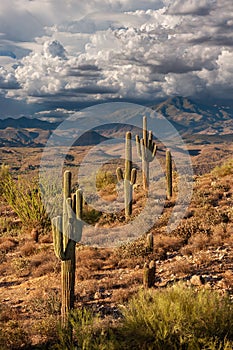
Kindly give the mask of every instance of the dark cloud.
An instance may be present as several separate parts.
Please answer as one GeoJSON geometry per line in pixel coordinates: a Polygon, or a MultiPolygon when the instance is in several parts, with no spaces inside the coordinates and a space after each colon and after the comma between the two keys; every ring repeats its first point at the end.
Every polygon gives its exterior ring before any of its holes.
{"type": "Polygon", "coordinates": [[[187,1],[179,0],[174,0],[168,8],[167,12],[168,14],[177,15],[187,15],[206,16],[210,14],[210,13],[213,9],[215,5],[215,1],[211,0],[185,0],[187,1]]]}

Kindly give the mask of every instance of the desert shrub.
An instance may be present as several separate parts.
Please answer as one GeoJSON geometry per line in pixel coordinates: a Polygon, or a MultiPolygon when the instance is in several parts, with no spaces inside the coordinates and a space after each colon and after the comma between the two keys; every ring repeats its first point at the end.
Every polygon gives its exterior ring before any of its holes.
{"type": "Polygon", "coordinates": [[[181,222],[177,228],[173,231],[173,234],[178,236],[179,237],[183,238],[184,242],[184,243],[188,243],[188,240],[193,236],[197,234],[203,234],[208,236],[211,235],[211,231],[210,227],[206,225],[207,224],[201,220],[204,220],[197,217],[193,217],[191,218],[181,222]]]}
{"type": "Polygon", "coordinates": [[[61,305],[59,292],[56,290],[50,290],[48,294],[46,296],[36,295],[30,302],[30,309],[33,313],[38,312],[46,316],[59,314],[60,312],[61,305]]]}
{"type": "Polygon", "coordinates": [[[29,336],[25,329],[19,322],[12,320],[2,324],[0,330],[0,349],[3,350],[16,350],[21,349],[27,345],[28,347],[29,345],[29,336]]]}
{"type": "Polygon", "coordinates": [[[216,292],[208,290],[201,290],[197,291],[182,284],[178,284],[164,290],[156,291],[142,291],[131,300],[123,311],[124,318],[122,325],[122,333],[125,339],[123,349],[154,349],[158,350],[169,349],[229,349],[233,344],[233,314],[232,301],[227,297],[222,297],[216,292]]]}
{"type": "Polygon", "coordinates": [[[103,189],[107,187],[109,185],[116,184],[117,182],[117,180],[116,175],[113,175],[112,172],[108,171],[99,171],[96,175],[96,186],[97,190],[103,189]]]}
{"type": "Polygon", "coordinates": [[[43,205],[39,188],[35,179],[28,181],[25,179],[19,178],[18,181],[14,180],[11,174],[8,174],[5,178],[3,184],[3,196],[21,220],[24,225],[28,227],[35,227],[46,228],[50,226],[50,221],[43,205]]]}
{"type": "Polygon", "coordinates": [[[69,332],[65,329],[59,329],[59,339],[58,343],[54,347],[54,349],[61,350],[73,350],[77,349],[88,350],[113,350],[118,348],[114,345],[115,341],[111,328],[102,326],[98,315],[94,315],[89,309],[84,308],[76,310],[71,314],[70,318],[70,322],[73,328],[74,340],[75,341],[71,341],[69,332]]]}
{"type": "Polygon", "coordinates": [[[13,270],[14,270],[16,275],[20,277],[29,275],[30,271],[30,262],[28,258],[24,257],[16,257],[11,260],[11,266],[13,270]]]}
{"type": "Polygon", "coordinates": [[[129,258],[140,257],[144,257],[148,255],[148,250],[146,244],[146,238],[147,237],[143,236],[131,242],[127,242],[123,244],[118,248],[116,249],[115,254],[118,258],[126,259],[129,258]]]}
{"type": "Polygon", "coordinates": [[[59,331],[59,342],[54,349],[64,349],[103,350],[107,349],[118,350],[122,349],[155,350],[179,350],[199,350],[203,349],[210,350],[228,350],[232,349],[233,341],[233,313],[232,302],[228,296],[222,296],[216,292],[204,289],[197,290],[180,283],[163,290],[150,290],[144,291],[140,290],[122,309],[123,317],[114,324],[105,322],[95,315],[90,310],[84,309],[80,309],[73,312],[70,319],[74,332],[74,341],[72,342],[67,331],[63,329],[59,331]]]}
{"type": "Polygon", "coordinates": [[[3,185],[6,179],[8,178],[9,174],[9,166],[8,166],[4,164],[3,163],[0,167],[0,195],[2,195],[3,191],[3,185]]]}
{"type": "Polygon", "coordinates": [[[220,166],[216,166],[212,171],[213,176],[222,177],[233,174],[233,159],[230,159],[222,165],[220,166]]]}

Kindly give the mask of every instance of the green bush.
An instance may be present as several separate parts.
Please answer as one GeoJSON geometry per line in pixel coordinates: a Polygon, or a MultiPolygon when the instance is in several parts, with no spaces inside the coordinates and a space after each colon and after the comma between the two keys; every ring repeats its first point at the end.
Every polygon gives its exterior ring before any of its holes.
{"type": "Polygon", "coordinates": [[[230,159],[222,165],[220,166],[216,166],[212,171],[213,176],[222,177],[233,174],[233,159],[230,159]]]}
{"type": "Polygon", "coordinates": [[[223,350],[231,349],[233,344],[233,307],[232,303],[228,297],[222,297],[216,292],[204,289],[197,292],[193,289],[187,287],[183,284],[179,284],[165,290],[141,292],[130,301],[124,311],[124,318],[122,331],[125,337],[124,349],[154,349],[158,350],[169,349],[225,349],[223,350]]]}
{"type": "Polygon", "coordinates": [[[97,190],[105,189],[108,185],[112,185],[112,184],[116,185],[117,181],[116,175],[114,175],[109,171],[99,171],[96,175],[96,186],[97,190]]]}
{"type": "Polygon", "coordinates": [[[59,342],[52,348],[59,350],[113,350],[118,348],[117,345],[116,340],[114,337],[111,329],[101,326],[101,322],[99,316],[94,314],[89,310],[84,308],[73,311],[70,317],[70,323],[73,328],[73,341],[71,341],[70,334],[68,330],[60,328],[58,333],[59,335],[59,342]]]}
{"type": "Polygon", "coordinates": [[[3,191],[3,185],[6,179],[8,178],[9,174],[9,166],[8,166],[4,164],[3,163],[0,167],[0,195],[2,195],[3,191]]]}
{"type": "Polygon", "coordinates": [[[10,350],[26,348],[30,343],[29,339],[29,335],[25,329],[21,326],[19,322],[12,320],[10,320],[10,321],[2,323],[0,330],[0,349],[3,350],[10,350]]]}
{"type": "Polygon", "coordinates": [[[104,349],[115,350],[129,350],[133,349],[137,350],[199,350],[203,349],[210,350],[231,350],[233,345],[233,307],[232,302],[229,297],[221,295],[214,291],[203,289],[198,291],[183,284],[178,284],[166,289],[141,291],[130,300],[126,306],[122,308],[123,316],[122,320],[118,322],[118,326],[107,325],[103,326],[103,321],[89,311],[85,309],[75,311],[71,317],[71,321],[74,331],[74,337],[75,341],[71,343],[66,331],[60,331],[60,343],[54,348],[59,349],[106,350],[104,349]]]}
{"type": "Polygon", "coordinates": [[[2,185],[2,194],[3,196],[21,220],[24,226],[30,227],[45,228],[49,227],[50,221],[47,214],[42,201],[40,191],[36,179],[29,180],[31,181],[19,177],[17,181],[13,179],[12,175],[9,172],[4,178],[2,185]]]}

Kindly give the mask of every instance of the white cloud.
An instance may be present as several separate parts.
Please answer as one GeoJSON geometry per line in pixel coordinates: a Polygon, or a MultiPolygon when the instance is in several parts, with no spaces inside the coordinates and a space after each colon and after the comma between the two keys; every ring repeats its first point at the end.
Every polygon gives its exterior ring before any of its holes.
{"type": "Polygon", "coordinates": [[[18,84],[13,73],[7,71],[4,67],[0,66],[0,88],[3,89],[16,89],[18,88],[18,84]]]}
{"type": "MultiPolygon", "coordinates": [[[[77,6],[77,1],[46,0],[38,1],[15,0],[11,3],[20,5],[11,12],[10,21],[16,20],[16,14],[19,13],[19,25],[23,19],[29,18],[29,22],[36,20],[43,25],[34,28],[34,32],[26,33],[27,25],[23,25],[21,34],[25,36],[25,40],[30,40],[32,52],[16,62],[19,66],[10,68],[10,59],[0,76],[0,88],[9,89],[7,96],[34,102],[66,103],[70,101],[95,101],[103,99],[120,98],[152,100],[170,95],[200,96],[205,92],[220,96],[232,89],[233,19],[233,5],[231,0],[202,0],[172,1],[110,0],[82,2],[77,6]],[[27,3],[29,15],[24,11],[27,3]],[[20,89],[12,90],[19,85],[20,89]]],[[[19,48],[29,47],[29,43],[17,43],[19,48]]],[[[10,38],[10,30],[4,34],[10,38]]],[[[7,5],[4,12],[9,13],[7,5]]]]}

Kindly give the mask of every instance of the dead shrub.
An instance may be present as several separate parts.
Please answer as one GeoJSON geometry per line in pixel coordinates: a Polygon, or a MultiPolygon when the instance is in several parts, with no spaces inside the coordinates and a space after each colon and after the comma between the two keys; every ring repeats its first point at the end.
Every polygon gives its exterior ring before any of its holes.
{"type": "Polygon", "coordinates": [[[0,251],[4,253],[6,253],[12,250],[18,245],[18,241],[16,241],[16,240],[12,238],[0,237],[0,251]]]}
{"type": "Polygon", "coordinates": [[[29,256],[33,254],[34,254],[37,249],[37,248],[33,242],[29,241],[25,241],[24,245],[20,247],[20,253],[24,256],[29,256]]]}
{"type": "Polygon", "coordinates": [[[186,259],[184,258],[180,258],[182,259],[178,260],[171,264],[171,266],[169,268],[172,274],[177,275],[175,276],[190,274],[194,269],[193,264],[186,259]]]}

